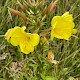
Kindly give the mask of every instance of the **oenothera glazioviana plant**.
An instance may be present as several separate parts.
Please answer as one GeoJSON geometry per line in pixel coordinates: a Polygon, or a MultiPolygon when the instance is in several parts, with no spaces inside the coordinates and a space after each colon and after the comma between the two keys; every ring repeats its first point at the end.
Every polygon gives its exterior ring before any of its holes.
{"type": "MultiPolygon", "coordinates": [[[[34,47],[38,46],[38,45],[40,41],[41,36],[43,36],[44,39],[42,41],[43,44],[46,40],[48,41],[49,37],[47,40],[46,38],[45,40],[46,33],[49,33],[50,35],[50,40],[53,40],[54,37],[60,39],[70,40],[68,39],[73,35],[71,34],[76,34],[77,30],[73,28],[75,27],[75,25],[73,21],[73,18],[71,13],[70,15],[68,11],[66,12],[61,16],[53,16],[52,20],[51,21],[51,27],[48,29],[46,29],[42,31],[41,28],[42,26],[43,28],[44,22],[44,21],[46,17],[53,9],[55,7],[58,0],[54,1],[56,2],[51,2],[49,6],[47,7],[43,4],[45,4],[44,0],[40,1],[29,0],[29,2],[24,2],[24,4],[22,4],[17,0],[17,2],[21,8],[23,10],[24,14],[14,9],[8,7],[9,10],[13,13],[19,16],[26,22],[27,22],[27,23],[29,27],[33,26],[33,29],[32,27],[30,32],[26,32],[25,29],[26,31],[27,26],[21,26],[23,27],[15,26],[14,28],[8,29],[8,30],[5,34],[5,39],[14,46],[19,46],[21,52],[26,53],[24,54],[29,54],[30,52],[34,52],[34,47]]],[[[53,54],[51,50],[49,50],[48,53],[48,61],[53,62],[51,63],[56,63],[54,59],[54,55],[51,54],[53,54]]]]}

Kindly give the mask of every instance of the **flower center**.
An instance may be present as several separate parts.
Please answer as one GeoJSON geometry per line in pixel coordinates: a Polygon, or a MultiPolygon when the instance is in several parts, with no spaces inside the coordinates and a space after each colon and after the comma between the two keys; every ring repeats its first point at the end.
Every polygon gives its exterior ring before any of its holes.
{"type": "Polygon", "coordinates": [[[28,43],[30,41],[30,37],[27,36],[23,38],[25,39],[22,40],[23,43],[28,43]]]}

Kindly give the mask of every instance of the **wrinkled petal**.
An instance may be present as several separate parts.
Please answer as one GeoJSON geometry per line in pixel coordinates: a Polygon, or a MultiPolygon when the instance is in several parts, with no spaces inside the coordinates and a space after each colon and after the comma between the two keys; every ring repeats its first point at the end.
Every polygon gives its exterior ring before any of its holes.
{"type": "Polygon", "coordinates": [[[26,26],[22,26],[21,29],[24,31],[26,28],[26,26]]]}
{"type": "Polygon", "coordinates": [[[71,36],[69,35],[64,35],[67,33],[63,34],[65,32],[58,33],[57,31],[55,34],[54,32],[54,37],[61,39],[64,39],[69,40],[67,39],[71,36]]]}
{"type": "Polygon", "coordinates": [[[11,35],[11,34],[13,30],[14,29],[9,29],[5,34],[5,39],[9,42],[11,35]]]}
{"type": "Polygon", "coordinates": [[[65,12],[62,16],[64,18],[68,21],[73,21],[73,19],[72,14],[69,14],[69,12],[65,12]]]}
{"type": "Polygon", "coordinates": [[[54,32],[54,31],[55,30],[51,30],[51,37],[50,37],[52,41],[54,37],[55,37],[54,32]]]}
{"type": "Polygon", "coordinates": [[[38,36],[40,35],[33,33],[35,34],[27,33],[26,33],[28,40],[28,42],[34,46],[38,45],[40,37],[38,36]]]}
{"type": "Polygon", "coordinates": [[[26,53],[24,54],[29,54],[29,53],[34,51],[34,47],[30,44],[27,42],[22,42],[24,41],[20,42],[20,46],[21,52],[26,53]]]}
{"type": "Polygon", "coordinates": [[[38,45],[40,38],[38,34],[32,34],[31,40],[31,44],[34,46],[38,45]]]}
{"type": "Polygon", "coordinates": [[[63,21],[59,21],[57,25],[55,26],[57,26],[54,30],[55,34],[54,32],[55,36],[56,37],[60,39],[64,39],[68,40],[68,39],[72,34],[72,32],[74,24],[69,22],[63,21]],[[67,24],[66,25],[66,23],[67,23],[67,24]],[[71,24],[71,25],[70,26],[70,24],[71,24]]]}
{"type": "Polygon", "coordinates": [[[66,12],[61,16],[65,17],[69,15],[69,12],[66,12]]]}
{"type": "Polygon", "coordinates": [[[20,42],[22,39],[21,37],[11,37],[10,42],[13,46],[18,46],[20,42]]]}
{"type": "Polygon", "coordinates": [[[15,27],[14,28],[14,29],[11,35],[13,37],[21,37],[25,34],[24,29],[25,28],[21,28],[17,26],[15,27]]]}
{"type": "Polygon", "coordinates": [[[54,29],[55,27],[57,23],[57,22],[61,20],[61,17],[59,16],[55,16],[52,18],[51,25],[54,29]]]}

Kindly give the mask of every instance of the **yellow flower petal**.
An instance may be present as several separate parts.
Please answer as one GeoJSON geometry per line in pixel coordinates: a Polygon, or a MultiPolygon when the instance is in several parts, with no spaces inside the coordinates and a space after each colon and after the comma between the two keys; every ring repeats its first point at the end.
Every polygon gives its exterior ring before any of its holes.
{"type": "Polygon", "coordinates": [[[9,42],[11,35],[13,29],[9,29],[5,34],[5,39],[9,42]]]}
{"type": "Polygon", "coordinates": [[[22,37],[25,32],[24,33],[24,28],[21,28],[17,26],[15,27],[14,28],[14,29],[11,35],[13,37],[22,37]]]}
{"type": "Polygon", "coordinates": [[[50,37],[52,41],[54,37],[54,30],[52,28],[51,33],[51,37],[50,37]]]}
{"type": "Polygon", "coordinates": [[[69,14],[69,12],[65,12],[62,16],[64,19],[65,17],[65,20],[69,21],[73,21],[73,19],[72,14],[69,14]]]}
{"type": "Polygon", "coordinates": [[[21,52],[26,53],[24,54],[29,54],[29,53],[34,51],[34,47],[26,41],[22,41],[21,43],[20,41],[20,46],[21,52]]]}
{"type": "Polygon", "coordinates": [[[11,37],[10,42],[13,46],[18,46],[20,42],[22,39],[21,37],[11,37]]]}
{"type": "Polygon", "coordinates": [[[24,31],[26,28],[26,26],[22,26],[21,29],[24,31]]]}
{"type": "Polygon", "coordinates": [[[31,44],[34,46],[38,45],[40,38],[38,34],[32,34],[31,40],[31,44]]]}
{"type": "Polygon", "coordinates": [[[61,20],[61,17],[59,16],[55,16],[52,18],[51,25],[53,29],[54,29],[57,23],[57,22],[61,20]],[[54,25],[53,26],[53,24],[54,24],[54,25]]]}
{"type": "Polygon", "coordinates": [[[33,33],[35,34],[27,33],[26,33],[28,41],[28,42],[34,46],[38,45],[40,37],[38,36],[40,35],[33,33]]]}
{"type": "Polygon", "coordinates": [[[61,16],[65,17],[69,15],[69,12],[66,12],[61,16]]]}

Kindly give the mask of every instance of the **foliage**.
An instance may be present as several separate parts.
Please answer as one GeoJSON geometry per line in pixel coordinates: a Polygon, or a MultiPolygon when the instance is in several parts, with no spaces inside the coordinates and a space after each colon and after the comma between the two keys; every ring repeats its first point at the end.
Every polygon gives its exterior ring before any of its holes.
{"type": "MultiPolygon", "coordinates": [[[[7,40],[3,39],[5,38],[0,36],[0,80],[80,80],[80,44],[80,23],[80,0],[58,0],[56,7],[48,14],[47,12],[46,16],[41,17],[40,13],[37,12],[41,10],[40,9],[45,6],[45,10],[47,8],[52,1],[53,0],[36,0],[39,5],[40,6],[33,8],[35,7],[29,6],[28,10],[29,9],[26,14],[25,13],[20,7],[16,0],[0,0],[0,35],[4,35],[7,30],[16,26],[27,26],[27,32],[33,32],[33,31],[37,32],[39,28],[40,32],[38,32],[40,34],[41,32],[41,38],[40,42],[36,48],[35,46],[35,51],[27,55],[20,52],[19,48],[17,47],[15,47],[5,41],[7,40]],[[68,11],[73,14],[74,19],[75,27],[78,31],[76,36],[72,36],[69,41],[63,40],[61,40],[54,38],[54,40],[49,40],[50,33],[48,35],[47,32],[51,25],[51,20],[53,16],[58,15],[62,15],[62,14],[67,11],[68,11]],[[9,7],[19,11],[25,15],[28,17],[28,20],[31,19],[30,21],[35,22],[29,24],[20,17],[19,16],[19,15],[12,14],[8,8],[9,7]],[[49,50],[52,50],[53,55],[55,60],[58,61],[60,62],[56,64],[49,62],[51,61],[47,59],[49,50]],[[43,35],[47,34],[45,41],[43,41],[44,39],[43,35]],[[40,3],[41,1],[45,1],[45,3],[40,3]],[[38,18],[34,16],[37,15],[38,17],[38,18]],[[28,11],[31,11],[30,13],[30,15],[28,11]],[[40,24],[42,26],[39,26],[39,22],[40,24]],[[45,31],[46,33],[42,32],[45,31]],[[35,23],[37,24],[35,25],[34,23],[35,23]],[[30,10],[34,10],[32,11],[30,10]],[[35,9],[36,8],[38,9],[35,9]],[[34,15],[33,13],[34,12],[34,15]],[[36,21],[33,21],[34,20],[36,21]]],[[[31,5],[34,5],[34,0],[19,0],[20,4],[21,2],[27,9],[27,6],[29,1],[33,1],[33,3],[31,5]]]]}

